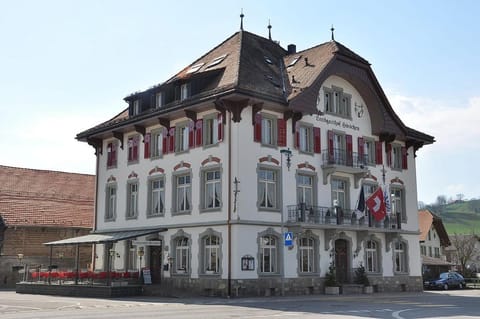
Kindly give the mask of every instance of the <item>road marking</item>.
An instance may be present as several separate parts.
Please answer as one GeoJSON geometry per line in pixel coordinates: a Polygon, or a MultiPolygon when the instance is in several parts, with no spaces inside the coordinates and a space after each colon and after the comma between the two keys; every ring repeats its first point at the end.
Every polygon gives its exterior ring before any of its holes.
{"type": "Polygon", "coordinates": [[[404,310],[400,310],[392,313],[392,317],[396,319],[405,319],[404,317],[400,316],[400,313],[405,311],[414,310],[412,309],[402,309],[404,310]]]}

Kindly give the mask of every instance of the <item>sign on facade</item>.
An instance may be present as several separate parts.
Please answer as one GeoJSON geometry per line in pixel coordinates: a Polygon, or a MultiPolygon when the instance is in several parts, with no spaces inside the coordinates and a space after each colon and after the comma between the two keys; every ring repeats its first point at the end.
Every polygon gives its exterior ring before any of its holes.
{"type": "Polygon", "coordinates": [[[293,233],[291,232],[285,232],[284,234],[284,238],[285,246],[293,246],[293,233]]]}
{"type": "Polygon", "coordinates": [[[147,240],[142,241],[138,240],[134,240],[133,242],[132,240],[132,245],[135,246],[161,246],[162,242],[157,240],[158,241],[145,241],[147,240]]]}

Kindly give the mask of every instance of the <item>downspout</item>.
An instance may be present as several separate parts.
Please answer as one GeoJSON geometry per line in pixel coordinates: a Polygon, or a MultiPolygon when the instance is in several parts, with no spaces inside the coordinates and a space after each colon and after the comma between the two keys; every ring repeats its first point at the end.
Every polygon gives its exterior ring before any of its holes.
{"type": "Polygon", "coordinates": [[[231,246],[232,248],[231,240],[232,236],[231,235],[231,208],[232,210],[231,204],[232,200],[231,196],[232,192],[232,163],[231,156],[232,150],[231,143],[232,139],[231,135],[232,131],[231,112],[228,112],[228,208],[227,225],[228,257],[228,268],[227,291],[227,297],[230,298],[232,289],[232,257],[231,246]]]}
{"type": "MultiPolygon", "coordinates": [[[[93,232],[97,231],[96,230],[96,223],[98,211],[98,206],[97,208],[98,203],[97,196],[98,192],[98,188],[99,180],[98,182],[99,162],[99,152],[97,148],[96,155],[96,162],[95,179],[95,183],[94,204],[94,209],[93,232]]],[[[93,244],[92,254],[91,256],[92,264],[91,262],[92,267],[91,271],[95,271],[96,267],[96,244],[93,244]]]]}

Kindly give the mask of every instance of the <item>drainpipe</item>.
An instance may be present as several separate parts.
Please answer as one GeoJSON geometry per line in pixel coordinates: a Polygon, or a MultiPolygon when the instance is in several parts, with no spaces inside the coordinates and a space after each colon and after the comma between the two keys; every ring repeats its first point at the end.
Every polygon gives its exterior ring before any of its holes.
{"type": "Polygon", "coordinates": [[[231,144],[232,138],[231,136],[232,130],[231,112],[228,112],[228,122],[227,120],[228,126],[228,206],[227,229],[228,253],[228,268],[227,291],[227,295],[230,299],[231,295],[232,287],[232,254],[231,250],[232,246],[231,241],[231,213],[232,209],[231,204],[232,200],[231,196],[232,190],[232,160],[231,158],[232,148],[231,144]]]}
{"type": "MultiPolygon", "coordinates": [[[[99,180],[98,178],[99,166],[99,153],[97,148],[96,157],[96,168],[95,175],[94,206],[94,214],[93,227],[93,231],[97,230],[96,229],[96,223],[98,211],[98,203],[97,196],[99,180]]],[[[91,258],[92,262],[92,271],[95,271],[96,267],[96,244],[93,244],[92,254],[91,258]]],[[[102,145],[103,147],[103,142],[102,145]]]]}

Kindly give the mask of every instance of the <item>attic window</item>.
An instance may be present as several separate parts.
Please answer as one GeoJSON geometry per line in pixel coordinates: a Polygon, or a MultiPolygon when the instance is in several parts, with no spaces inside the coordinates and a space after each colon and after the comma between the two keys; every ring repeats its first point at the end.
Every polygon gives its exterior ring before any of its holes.
{"type": "Polygon", "coordinates": [[[273,64],[272,60],[268,57],[266,56],[264,56],[265,62],[269,64],[273,64]]]}
{"type": "Polygon", "coordinates": [[[291,67],[291,66],[295,65],[300,58],[302,56],[296,56],[289,64],[287,67],[291,67]]]}
{"type": "Polygon", "coordinates": [[[226,58],[227,54],[224,54],[212,60],[206,67],[207,68],[209,68],[216,65],[220,63],[226,58]]]}
{"type": "Polygon", "coordinates": [[[205,63],[198,63],[198,64],[191,66],[189,70],[188,69],[187,74],[189,74],[197,72],[205,63]]]}

